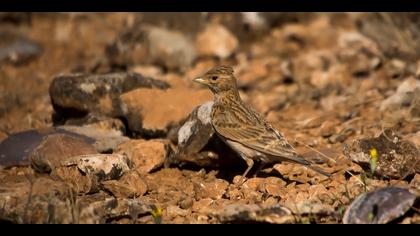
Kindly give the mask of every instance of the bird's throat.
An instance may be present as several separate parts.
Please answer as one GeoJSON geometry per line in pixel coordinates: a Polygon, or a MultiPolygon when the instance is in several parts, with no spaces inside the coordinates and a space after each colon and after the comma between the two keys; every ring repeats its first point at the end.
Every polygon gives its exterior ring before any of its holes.
{"type": "Polygon", "coordinates": [[[231,103],[228,101],[242,101],[238,91],[236,90],[228,90],[230,91],[225,91],[215,94],[215,102],[218,103],[231,103]]]}

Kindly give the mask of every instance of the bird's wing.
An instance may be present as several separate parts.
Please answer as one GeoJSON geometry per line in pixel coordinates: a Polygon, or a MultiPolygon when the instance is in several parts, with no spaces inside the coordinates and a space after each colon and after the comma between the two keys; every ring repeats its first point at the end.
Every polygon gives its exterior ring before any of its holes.
{"type": "Polygon", "coordinates": [[[257,113],[252,108],[241,105],[243,106],[235,106],[212,117],[212,122],[215,129],[219,134],[226,138],[240,143],[259,152],[274,156],[281,157],[290,161],[308,165],[311,163],[298,156],[294,149],[277,130],[276,130],[257,113]]]}

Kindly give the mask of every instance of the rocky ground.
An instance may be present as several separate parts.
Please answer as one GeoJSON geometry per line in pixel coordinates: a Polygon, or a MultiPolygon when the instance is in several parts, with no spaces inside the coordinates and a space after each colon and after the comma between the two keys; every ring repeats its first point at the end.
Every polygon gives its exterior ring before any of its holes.
{"type": "Polygon", "coordinates": [[[137,13],[0,13],[0,176],[0,221],[15,223],[389,223],[420,223],[420,154],[420,63],[418,14],[319,14],[265,13],[261,14],[201,13],[144,14],[137,13]],[[328,178],[295,164],[283,163],[268,166],[256,174],[257,164],[243,184],[239,184],[239,178],[247,165],[215,135],[209,120],[213,97],[210,91],[190,81],[215,66],[222,64],[231,65],[235,70],[242,98],[259,112],[293,144],[299,152],[333,175],[328,178]]]}

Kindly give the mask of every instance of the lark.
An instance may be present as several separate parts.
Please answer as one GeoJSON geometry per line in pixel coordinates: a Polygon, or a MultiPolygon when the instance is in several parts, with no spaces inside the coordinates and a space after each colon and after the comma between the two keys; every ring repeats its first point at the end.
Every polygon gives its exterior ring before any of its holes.
{"type": "Polygon", "coordinates": [[[214,103],[211,114],[211,122],[218,136],[243,158],[247,164],[247,168],[243,174],[241,180],[244,181],[246,176],[253,166],[255,161],[261,161],[261,166],[270,163],[276,163],[285,161],[300,164],[326,176],[331,176],[326,172],[301,156],[295,150],[287,141],[281,133],[272,127],[264,118],[248,105],[243,102],[239,94],[233,68],[222,65],[212,69],[203,75],[193,80],[196,82],[205,85],[214,93],[214,103]]]}

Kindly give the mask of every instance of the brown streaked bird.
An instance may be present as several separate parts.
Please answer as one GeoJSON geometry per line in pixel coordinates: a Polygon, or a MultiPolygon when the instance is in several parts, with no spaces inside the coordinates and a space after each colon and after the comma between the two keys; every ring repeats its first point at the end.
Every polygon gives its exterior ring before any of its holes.
{"type": "Polygon", "coordinates": [[[233,69],[231,67],[222,65],[214,68],[198,78],[194,79],[195,82],[205,85],[214,93],[214,103],[211,114],[211,122],[218,135],[234,150],[245,160],[248,166],[242,176],[242,182],[254,164],[254,160],[259,160],[264,164],[286,161],[294,163],[301,164],[326,176],[331,175],[299,155],[291,145],[287,141],[280,132],[273,128],[263,117],[242,101],[239,94],[233,69]]]}

